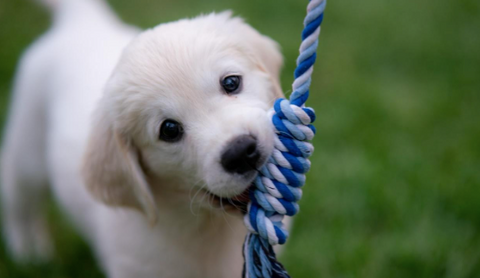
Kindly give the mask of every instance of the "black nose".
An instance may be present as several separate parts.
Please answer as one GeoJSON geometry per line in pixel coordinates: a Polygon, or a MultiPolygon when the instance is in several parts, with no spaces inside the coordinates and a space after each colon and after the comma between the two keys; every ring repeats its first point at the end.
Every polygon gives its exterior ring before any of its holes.
{"type": "Polygon", "coordinates": [[[261,155],[257,147],[257,140],[253,136],[247,135],[242,135],[234,139],[228,144],[221,157],[221,163],[223,167],[227,172],[234,173],[243,174],[247,172],[256,169],[253,167],[256,167],[261,155]]]}

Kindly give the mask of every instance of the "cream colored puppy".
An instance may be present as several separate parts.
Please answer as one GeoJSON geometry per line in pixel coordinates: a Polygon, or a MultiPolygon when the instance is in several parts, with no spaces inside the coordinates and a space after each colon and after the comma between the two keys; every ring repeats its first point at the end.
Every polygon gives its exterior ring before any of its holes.
{"type": "Polygon", "coordinates": [[[52,250],[41,207],[43,192],[49,186],[62,208],[92,247],[108,277],[210,277],[240,277],[243,262],[241,248],[246,233],[240,211],[248,200],[246,191],[273,148],[273,132],[266,113],[275,98],[282,96],[278,80],[282,59],[275,43],[229,13],[212,14],[161,25],[142,33],[121,23],[101,0],[44,0],[54,11],[53,27],[26,51],[20,63],[15,83],[13,101],[2,152],[2,198],[5,235],[12,255],[18,260],[47,259],[52,250]]]}

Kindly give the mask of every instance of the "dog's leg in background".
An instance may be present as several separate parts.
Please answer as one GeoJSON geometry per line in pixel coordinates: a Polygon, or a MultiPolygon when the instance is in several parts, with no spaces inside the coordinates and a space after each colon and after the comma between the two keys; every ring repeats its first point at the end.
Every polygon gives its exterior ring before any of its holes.
{"type": "Polygon", "coordinates": [[[36,43],[24,56],[19,66],[14,86],[13,99],[4,138],[1,160],[1,199],[3,218],[3,232],[11,255],[18,261],[43,261],[49,258],[52,252],[52,246],[42,209],[48,187],[47,166],[45,154],[46,142],[46,131],[45,82],[46,69],[48,64],[44,59],[43,50],[39,49],[40,43],[36,43]]]}

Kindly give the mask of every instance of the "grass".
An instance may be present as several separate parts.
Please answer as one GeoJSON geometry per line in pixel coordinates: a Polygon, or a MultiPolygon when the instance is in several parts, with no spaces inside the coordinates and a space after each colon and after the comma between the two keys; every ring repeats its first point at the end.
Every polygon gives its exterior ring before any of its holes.
{"type": "MultiPolygon", "coordinates": [[[[316,125],[318,132],[314,142],[316,147],[299,214],[282,260],[293,277],[379,277],[480,277],[480,2],[473,0],[431,0],[417,1],[345,0],[329,2],[321,36],[320,49],[309,105],[316,109],[318,118],[316,125]]],[[[138,1],[119,0],[110,2],[125,21],[146,28],[164,22],[215,10],[232,9],[259,30],[277,40],[282,46],[286,61],[282,77],[283,89],[289,92],[304,14],[305,1],[207,0],[203,1],[187,0],[138,1]]],[[[4,122],[15,65],[23,49],[48,27],[49,15],[27,0],[0,1],[0,123],[4,122]]],[[[49,209],[58,251],[53,263],[39,266],[19,266],[14,264],[6,253],[4,243],[0,243],[0,277],[102,277],[96,268],[89,250],[52,205],[49,209]]]]}

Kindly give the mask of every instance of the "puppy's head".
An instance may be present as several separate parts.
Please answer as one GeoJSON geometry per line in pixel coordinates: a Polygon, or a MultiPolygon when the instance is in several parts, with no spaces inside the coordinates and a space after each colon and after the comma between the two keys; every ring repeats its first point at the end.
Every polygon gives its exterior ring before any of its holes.
{"type": "Polygon", "coordinates": [[[209,15],[162,25],[141,34],[128,46],[107,85],[106,91],[97,108],[84,163],[84,176],[87,185],[93,195],[107,204],[134,207],[142,210],[152,219],[155,215],[155,198],[165,190],[188,192],[200,190],[221,198],[231,198],[239,195],[249,187],[259,168],[263,165],[273,149],[273,133],[267,112],[275,99],[282,96],[278,80],[282,59],[275,42],[259,33],[238,18],[231,18],[229,13],[209,15]]]}

